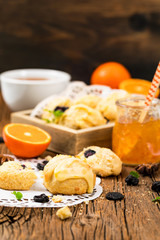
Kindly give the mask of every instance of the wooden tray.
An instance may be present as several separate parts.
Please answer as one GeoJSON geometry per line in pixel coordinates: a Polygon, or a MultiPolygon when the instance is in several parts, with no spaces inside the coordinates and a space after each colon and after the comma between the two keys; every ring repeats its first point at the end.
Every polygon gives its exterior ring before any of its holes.
{"type": "Polygon", "coordinates": [[[102,126],[95,127],[79,130],[75,130],[62,126],[54,124],[46,123],[42,120],[35,117],[31,117],[30,114],[32,110],[25,110],[27,111],[23,111],[11,113],[11,122],[18,123],[22,123],[31,124],[41,128],[45,130],[51,135],[52,139],[51,143],[48,148],[48,149],[53,151],[59,153],[74,155],[78,154],[84,147],[88,147],[89,146],[94,145],[102,147],[106,147],[111,148],[112,130],[114,123],[112,122],[102,126]]]}

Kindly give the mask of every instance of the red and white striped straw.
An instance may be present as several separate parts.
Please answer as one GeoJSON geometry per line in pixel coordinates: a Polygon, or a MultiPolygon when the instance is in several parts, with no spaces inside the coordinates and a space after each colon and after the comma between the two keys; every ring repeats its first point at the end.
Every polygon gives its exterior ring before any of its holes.
{"type": "Polygon", "coordinates": [[[153,99],[160,84],[160,61],[159,63],[154,76],[152,81],[151,86],[149,90],[148,94],[146,98],[145,105],[148,106],[150,105],[153,99]]]}
{"type": "MultiPolygon", "coordinates": [[[[149,92],[146,98],[145,103],[145,104],[148,108],[152,102],[153,99],[160,84],[160,61],[159,63],[154,76],[152,81],[151,86],[149,90],[149,92]]],[[[148,110],[146,109],[147,110],[143,110],[140,116],[139,121],[141,123],[143,123],[146,117],[148,110]]]]}

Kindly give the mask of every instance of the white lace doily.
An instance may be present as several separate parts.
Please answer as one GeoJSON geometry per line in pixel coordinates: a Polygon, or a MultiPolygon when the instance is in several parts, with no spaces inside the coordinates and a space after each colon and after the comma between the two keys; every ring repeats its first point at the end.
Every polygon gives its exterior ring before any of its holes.
{"type": "MultiPolygon", "coordinates": [[[[42,112],[42,111],[48,103],[52,101],[56,98],[60,96],[66,97],[67,98],[71,98],[69,99],[74,100],[82,96],[90,94],[97,95],[103,97],[107,97],[112,91],[116,91],[109,87],[101,85],[87,85],[83,82],[81,81],[72,81],[65,90],[58,95],[54,95],[50,96],[39,103],[33,110],[31,114],[32,117],[37,117],[41,116],[42,112]]],[[[120,91],[124,91],[122,90],[117,90],[120,91]]]]}
{"type": "Polygon", "coordinates": [[[43,179],[40,177],[40,173],[37,167],[37,163],[41,163],[45,159],[41,160],[33,159],[35,160],[27,161],[28,160],[20,161],[22,165],[28,162],[32,165],[31,166],[35,171],[37,175],[37,179],[35,183],[32,186],[30,190],[26,191],[20,191],[23,195],[22,199],[21,200],[17,200],[15,196],[11,193],[14,191],[0,189],[0,206],[15,207],[26,207],[30,208],[34,207],[35,208],[50,207],[52,208],[76,205],[86,201],[92,200],[97,198],[101,195],[103,191],[101,186],[99,185],[101,181],[101,179],[97,177],[96,179],[96,183],[93,191],[91,194],[73,195],[55,195],[62,197],[62,201],[58,203],[53,202],[52,197],[54,196],[44,187],[43,183],[43,179]],[[39,195],[43,193],[50,197],[49,198],[49,202],[45,203],[34,202],[33,198],[35,195],[39,195]]]}

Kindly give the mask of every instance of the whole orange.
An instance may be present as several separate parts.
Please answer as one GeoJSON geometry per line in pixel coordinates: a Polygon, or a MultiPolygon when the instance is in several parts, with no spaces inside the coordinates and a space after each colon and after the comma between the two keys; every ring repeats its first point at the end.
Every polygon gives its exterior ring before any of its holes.
{"type": "Polygon", "coordinates": [[[119,84],[124,80],[132,77],[131,76],[131,75],[127,68],[121,64],[117,62],[106,62],[97,67],[92,73],[90,82],[91,84],[106,85],[112,88],[119,88],[119,84]]]}

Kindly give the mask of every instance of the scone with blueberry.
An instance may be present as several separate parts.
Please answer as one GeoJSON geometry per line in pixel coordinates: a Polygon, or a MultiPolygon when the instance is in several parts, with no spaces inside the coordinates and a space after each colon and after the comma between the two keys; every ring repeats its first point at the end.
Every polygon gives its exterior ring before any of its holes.
{"type": "Polygon", "coordinates": [[[25,165],[15,161],[10,161],[8,162],[4,162],[3,165],[0,166],[0,188],[8,190],[29,190],[32,185],[34,184],[35,180],[37,177],[35,173],[27,164],[25,165]]]}
{"type": "Polygon", "coordinates": [[[122,163],[120,159],[114,152],[107,148],[103,148],[96,146],[89,146],[91,147],[84,148],[78,155],[82,160],[85,159],[92,169],[94,173],[100,176],[105,177],[109,176],[110,175],[118,175],[121,173],[122,167],[122,163]]]}

